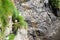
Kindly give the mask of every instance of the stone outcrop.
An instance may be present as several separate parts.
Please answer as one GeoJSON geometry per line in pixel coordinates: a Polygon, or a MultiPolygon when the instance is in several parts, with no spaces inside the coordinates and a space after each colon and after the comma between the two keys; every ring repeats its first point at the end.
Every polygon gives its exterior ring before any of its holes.
{"type": "Polygon", "coordinates": [[[25,18],[25,20],[28,24],[29,27],[28,27],[28,37],[29,37],[29,40],[57,40],[57,37],[53,37],[57,35],[58,32],[57,32],[58,30],[57,30],[60,27],[60,22],[57,17],[53,14],[52,11],[49,9],[48,0],[15,0],[16,5],[18,10],[20,11],[21,14],[20,15],[22,15],[25,18]],[[55,39],[56,38],[56,39],[55,39]]]}

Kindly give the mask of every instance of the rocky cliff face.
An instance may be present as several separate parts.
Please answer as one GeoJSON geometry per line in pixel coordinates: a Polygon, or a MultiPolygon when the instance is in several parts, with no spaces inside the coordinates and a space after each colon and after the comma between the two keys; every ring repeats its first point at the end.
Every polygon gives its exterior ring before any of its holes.
{"type": "Polygon", "coordinates": [[[59,27],[60,27],[60,22],[57,17],[52,13],[52,11],[49,9],[48,0],[15,0],[16,5],[18,10],[20,11],[21,14],[20,15],[22,15],[25,18],[25,20],[28,23],[28,38],[29,38],[29,40],[59,40],[58,36],[56,36],[59,33],[57,32],[59,27]],[[56,37],[55,36],[56,36],[56,37]]]}

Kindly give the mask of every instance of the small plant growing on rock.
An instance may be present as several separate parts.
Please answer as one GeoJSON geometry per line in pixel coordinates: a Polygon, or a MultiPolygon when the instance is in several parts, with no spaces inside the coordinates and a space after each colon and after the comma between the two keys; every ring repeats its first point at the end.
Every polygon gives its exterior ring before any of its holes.
{"type": "MultiPolygon", "coordinates": [[[[0,0],[0,31],[1,29],[0,34],[0,40],[4,40],[4,37],[10,34],[12,30],[12,34],[13,33],[12,29],[14,26],[14,30],[17,30],[17,28],[25,28],[23,29],[27,28],[27,24],[24,20],[24,18],[20,15],[19,14],[19,13],[16,8],[14,4],[13,0],[0,0]],[[4,36],[3,37],[3,35],[4,35],[4,36]]],[[[12,35],[14,38],[14,34],[13,34],[9,36],[11,38],[12,35]]],[[[14,39],[10,39],[8,40],[12,40],[14,39]]]]}
{"type": "Polygon", "coordinates": [[[56,15],[54,16],[60,17],[60,0],[49,0],[49,3],[51,10],[52,8],[52,12],[56,15]]]}
{"type": "Polygon", "coordinates": [[[60,10],[60,0],[48,0],[50,1],[50,5],[56,8],[59,8],[60,10]]]}

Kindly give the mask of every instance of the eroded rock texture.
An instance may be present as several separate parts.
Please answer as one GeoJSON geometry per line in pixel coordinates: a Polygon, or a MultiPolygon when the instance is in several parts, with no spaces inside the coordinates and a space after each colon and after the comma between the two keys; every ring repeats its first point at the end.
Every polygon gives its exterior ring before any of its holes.
{"type": "Polygon", "coordinates": [[[16,5],[21,14],[20,15],[22,15],[25,18],[25,20],[28,24],[29,27],[28,27],[28,37],[29,37],[29,40],[59,40],[59,38],[58,38],[60,34],[58,34],[58,32],[57,32],[59,27],[60,27],[60,22],[57,17],[53,14],[49,8],[49,5],[48,5],[48,0],[15,0],[16,5]],[[56,36],[58,34],[58,36],[56,36]],[[56,37],[55,36],[56,36],[56,37]]]}

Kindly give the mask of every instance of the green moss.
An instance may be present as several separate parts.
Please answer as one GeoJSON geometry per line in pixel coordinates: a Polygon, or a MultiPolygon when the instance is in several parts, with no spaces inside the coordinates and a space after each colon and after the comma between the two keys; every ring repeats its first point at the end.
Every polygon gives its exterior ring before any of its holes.
{"type": "Polygon", "coordinates": [[[15,36],[14,34],[10,34],[9,37],[9,39],[7,40],[14,40],[15,36]]]}
{"type": "Polygon", "coordinates": [[[49,0],[51,5],[52,6],[56,8],[59,8],[60,10],[60,0],[49,0]]]}
{"type": "Polygon", "coordinates": [[[3,14],[12,15],[14,11],[13,9],[15,9],[15,8],[11,0],[2,0],[2,6],[5,11],[5,13],[3,14]]]}
{"type": "MultiPolygon", "coordinates": [[[[23,28],[21,27],[27,28],[27,24],[24,20],[23,16],[20,16],[18,11],[15,7],[12,1],[10,0],[0,0],[0,24],[3,26],[0,27],[2,30],[0,35],[2,35],[3,34],[4,36],[4,32],[9,22],[8,17],[11,16],[12,16],[12,20],[14,24],[14,28],[17,28],[15,30],[20,27],[23,28]],[[15,21],[16,20],[19,22],[15,23],[15,21]]],[[[9,40],[13,40],[14,36],[14,34],[12,34],[9,36],[9,40]]]]}
{"type": "Polygon", "coordinates": [[[16,28],[18,24],[19,27],[24,27],[22,26],[27,27],[27,23],[24,21],[24,17],[18,14],[20,13],[16,10],[14,10],[14,12],[12,16],[12,20],[14,24],[16,19],[18,22],[15,24],[16,28]]]}

